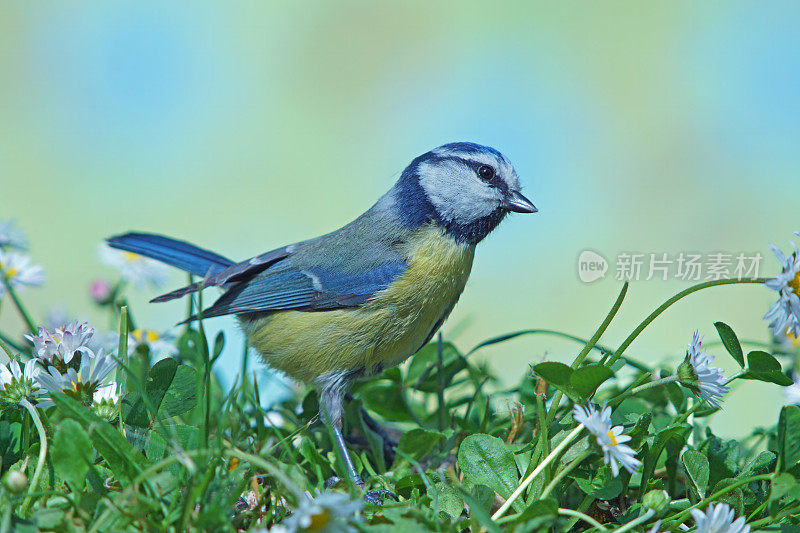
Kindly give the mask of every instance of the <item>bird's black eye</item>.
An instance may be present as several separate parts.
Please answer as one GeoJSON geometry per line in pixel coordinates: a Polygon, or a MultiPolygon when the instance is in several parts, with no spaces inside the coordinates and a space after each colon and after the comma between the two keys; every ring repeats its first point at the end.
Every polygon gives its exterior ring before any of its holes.
{"type": "Polygon", "coordinates": [[[495,170],[490,166],[486,165],[482,165],[478,168],[477,173],[480,178],[485,181],[490,181],[495,175],[495,170]]]}

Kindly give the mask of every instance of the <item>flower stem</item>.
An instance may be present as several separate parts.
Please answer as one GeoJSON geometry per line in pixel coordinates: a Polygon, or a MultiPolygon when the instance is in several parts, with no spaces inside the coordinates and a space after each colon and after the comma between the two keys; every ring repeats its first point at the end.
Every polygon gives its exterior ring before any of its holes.
{"type": "Polygon", "coordinates": [[[25,352],[26,350],[24,346],[18,343],[13,340],[7,335],[1,332],[0,333],[0,339],[6,344],[19,352],[25,352]]]}
{"type": "MultiPolygon", "coordinates": [[[[605,318],[594,334],[575,359],[571,366],[574,369],[578,368],[603,334],[618,311],[624,299],[628,289],[629,284],[626,280],[615,302],[605,318]]],[[[558,407],[563,396],[562,391],[557,391],[554,395],[548,415],[548,426],[552,423],[555,418],[558,407]]]]}
{"type": "Polygon", "coordinates": [[[673,304],[692,293],[708,288],[721,285],[738,284],[764,284],[768,278],[755,278],[751,279],[728,279],[714,280],[697,284],[680,292],[668,299],[639,324],[637,327],[620,346],[611,358],[605,365],[611,366],[621,357],[623,353],[645,328],[657,318],[662,313],[673,304]]]}
{"type": "Polygon", "coordinates": [[[622,533],[628,531],[641,524],[649,520],[655,513],[652,509],[648,509],[644,514],[628,523],[614,530],[613,533],[622,533]]]}
{"type": "Polygon", "coordinates": [[[532,482],[544,469],[544,468],[558,456],[584,428],[584,424],[579,424],[572,432],[568,434],[536,468],[527,477],[512,494],[509,498],[491,517],[495,521],[501,517],[521,495],[532,482]]]}
{"type": "Polygon", "coordinates": [[[32,478],[29,486],[28,493],[20,511],[20,515],[25,515],[32,502],[31,496],[38,486],[39,479],[45,463],[47,451],[47,438],[44,427],[36,409],[27,399],[20,400],[20,405],[26,409],[30,414],[37,429],[39,434],[40,444],[38,461],[32,478]]]}
{"type": "Polygon", "coordinates": [[[663,385],[677,381],[679,378],[677,374],[675,375],[669,376],[661,379],[652,381],[648,383],[643,384],[632,389],[628,394],[632,395],[645,390],[663,385]]]}
{"type": "Polygon", "coordinates": [[[744,369],[742,369],[732,375],[723,385],[724,386],[728,385],[730,383],[736,379],[747,373],[748,370],[744,369]]]}
{"type": "Polygon", "coordinates": [[[581,454],[560,471],[545,488],[541,494],[540,499],[545,499],[561,480],[583,461],[587,457],[592,453],[587,451],[581,454]]]}
{"type": "Polygon", "coordinates": [[[601,531],[608,531],[608,529],[599,522],[590,516],[578,511],[562,508],[560,508],[556,511],[561,515],[569,516],[580,519],[590,524],[595,528],[601,531]]]}
{"type": "Polygon", "coordinates": [[[10,361],[14,361],[18,358],[12,353],[10,346],[4,342],[2,338],[0,338],[0,347],[8,356],[10,361]]]}
{"type": "Polygon", "coordinates": [[[8,293],[28,328],[30,333],[35,333],[37,329],[36,325],[31,318],[27,310],[12,287],[10,283],[7,283],[5,286],[8,293]]]}

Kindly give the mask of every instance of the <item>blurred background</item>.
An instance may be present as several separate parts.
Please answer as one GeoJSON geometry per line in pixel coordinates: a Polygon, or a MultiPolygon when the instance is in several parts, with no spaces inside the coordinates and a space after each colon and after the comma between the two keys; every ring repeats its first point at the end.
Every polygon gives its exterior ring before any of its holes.
{"type": "MultiPolygon", "coordinates": [[[[0,28],[0,220],[14,218],[28,234],[34,261],[46,267],[47,284],[22,294],[39,318],[58,307],[70,317],[100,320],[87,292],[92,280],[117,274],[98,262],[97,247],[104,237],[129,230],[158,232],[185,239],[237,259],[333,230],[363,212],[390,186],[410,159],[442,143],[464,139],[498,147],[514,164],[539,214],[511,217],[480,246],[466,292],[442,331],[464,350],[493,335],[528,328],[553,328],[589,338],[605,315],[622,285],[613,276],[617,253],[762,253],[761,275],[773,276],[779,267],[766,246],[772,241],[785,249],[792,230],[800,229],[798,186],[800,127],[800,7],[795,3],[598,3],[542,5],[494,2],[489,7],[466,3],[254,2],[237,4],[107,3],[6,4],[0,28]],[[587,284],[578,279],[578,255],[589,248],[611,262],[606,278],[587,284]]],[[[695,328],[716,341],[713,321],[727,321],[744,339],[768,340],[762,317],[774,295],[762,286],[742,285],[696,293],[669,310],[629,348],[628,354],[650,362],[678,361],[695,328]]],[[[516,383],[531,364],[547,359],[570,362],[581,346],[551,337],[531,335],[479,352],[507,383],[516,383]]],[[[728,398],[712,427],[725,436],[776,420],[783,399],[777,387],[749,381],[728,398]]],[[[616,347],[656,305],[694,281],[634,280],[624,306],[602,342],[616,347]]],[[[162,330],[181,319],[185,303],[147,305],[158,289],[129,292],[140,327],[162,330]]],[[[218,318],[208,326],[227,330],[229,350],[217,369],[230,380],[238,372],[241,347],[234,320],[218,318]]],[[[0,311],[0,329],[19,332],[20,323],[9,304],[0,311]]],[[[729,374],[735,364],[719,346],[716,360],[729,374]]],[[[175,271],[166,289],[183,284],[186,276],[175,271]]]]}

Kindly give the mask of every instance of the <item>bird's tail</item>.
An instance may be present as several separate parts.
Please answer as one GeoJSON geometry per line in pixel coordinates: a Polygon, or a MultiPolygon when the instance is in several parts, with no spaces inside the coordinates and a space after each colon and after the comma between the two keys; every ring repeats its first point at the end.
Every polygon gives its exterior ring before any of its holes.
{"type": "Polygon", "coordinates": [[[202,277],[219,272],[236,263],[224,257],[186,242],[155,234],[137,233],[128,233],[107,239],[109,246],[157,260],[180,269],[202,277]]]}

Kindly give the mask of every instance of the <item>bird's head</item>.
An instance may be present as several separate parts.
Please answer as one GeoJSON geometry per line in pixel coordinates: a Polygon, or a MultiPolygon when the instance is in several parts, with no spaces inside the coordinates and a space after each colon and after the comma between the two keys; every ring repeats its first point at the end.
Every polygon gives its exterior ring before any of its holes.
{"type": "Polygon", "coordinates": [[[406,168],[397,184],[397,205],[404,220],[415,225],[432,220],[444,228],[452,237],[461,242],[476,244],[495,228],[508,212],[535,213],[538,209],[521,193],[519,180],[511,163],[499,152],[492,148],[472,143],[458,142],[443,145],[418,157],[406,168]]]}

